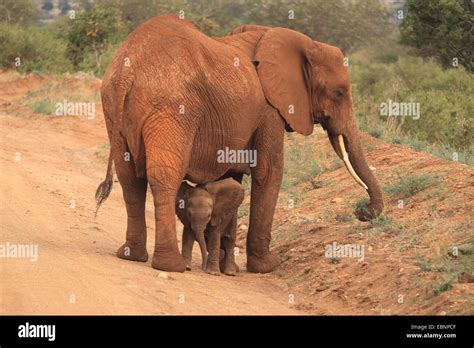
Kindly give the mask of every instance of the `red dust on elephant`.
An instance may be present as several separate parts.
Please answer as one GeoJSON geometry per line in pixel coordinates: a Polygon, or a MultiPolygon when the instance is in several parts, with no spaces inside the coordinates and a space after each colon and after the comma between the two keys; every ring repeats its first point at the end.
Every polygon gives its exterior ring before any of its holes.
{"type": "Polygon", "coordinates": [[[336,153],[344,162],[351,175],[370,195],[370,206],[359,218],[365,220],[375,217],[384,209],[380,187],[364,157],[352,104],[350,80],[343,55],[338,48],[315,41],[294,30],[250,25],[237,28],[227,37],[211,38],[198,31],[192,24],[173,15],[153,17],[133,31],[120,46],[103,79],[102,102],[111,147],[106,179],[100,185],[95,196],[99,206],[111,191],[113,162],[122,188],[127,211],[126,241],[117,252],[118,257],[136,261],[145,261],[149,258],[146,248],[145,198],[148,183],[152,191],[155,210],[155,245],[151,267],[166,271],[184,272],[186,266],[178,248],[176,232],[175,199],[183,179],[203,185],[229,176],[241,181],[243,174],[251,172],[251,201],[249,230],[247,237],[247,269],[251,272],[264,273],[272,271],[278,265],[278,258],[269,250],[272,223],[283,173],[284,131],[293,131],[309,136],[317,122],[324,128],[336,153]],[[217,161],[218,152],[226,149],[256,151],[256,165],[234,161],[217,161]],[[125,153],[131,153],[129,162],[125,160],[125,153]]]}

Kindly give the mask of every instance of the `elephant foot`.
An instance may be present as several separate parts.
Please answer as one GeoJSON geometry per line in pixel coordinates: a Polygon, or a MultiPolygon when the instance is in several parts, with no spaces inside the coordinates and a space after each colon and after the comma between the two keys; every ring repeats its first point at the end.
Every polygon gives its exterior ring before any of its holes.
{"type": "Polygon", "coordinates": [[[230,276],[236,276],[238,269],[236,265],[232,265],[234,266],[229,266],[225,268],[224,274],[230,276]]]}
{"type": "Polygon", "coordinates": [[[158,253],[155,251],[153,256],[152,263],[152,267],[156,269],[168,272],[183,272],[186,270],[186,266],[185,262],[183,258],[179,252],[175,252],[163,253],[162,252],[158,253]]]}
{"type": "Polygon", "coordinates": [[[206,266],[205,272],[209,274],[218,276],[220,275],[220,271],[218,265],[208,263],[207,268],[206,266]]]}
{"type": "Polygon", "coordinates": [[[187,260],[186,258],[184,259],[186,267],[186,271],[191,271],[192,267],[191,266],[191,260],[187,260]]]}
{"type": "Polygon", "coordinates": [[[119,258],[133,261],[146,262],[148,259],[148,254],[146,248],[147,247],[142,247],[132,246],[127,242],[121,246],[117,251],[116,254],[119,258]]]}
{"type": "Polygon", "coordinates": [[[220,259],[219,264],[220,273],[221,272],[225,272],[225,259],[220,259]]]}
{"type": "Polygon", "coordinates": [[[219,256],[219,270],[223,273],[224,273],[225,267],[225,250],[223,249],[221,249],[219,256]]]}
{"type": "Polygon", "coordinates": [[[268,273],[273,271],[279,263],[279,259],[278,259],[277,255],[272,252],[269,252],[262,257],[258,257],[253,255],[247,255],[247,271],[254,273],[268,273]]]}

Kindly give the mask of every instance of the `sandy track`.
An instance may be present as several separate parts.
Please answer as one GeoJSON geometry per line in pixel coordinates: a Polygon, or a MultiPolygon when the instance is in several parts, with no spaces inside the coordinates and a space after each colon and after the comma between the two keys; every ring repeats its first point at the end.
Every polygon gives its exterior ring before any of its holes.
{"type": "MultiPolygon", "coordinates": [[[[289,292],[283,282],[271,275],[259,275],[242,272],[237,277],[209,276],[199,269],[200,256],[196,245],[194,270],[183,274],[169,273],[165,279],[164,274],[151,268],[150,263],[135,263],[116,258],[114,254],[125,238],[126,214],[118,181],[110,197],[103,207],[94,221],[94,193],[106,170],[107,138],[101,114],[93,120],[77,117],[16,117],[0,114],[0,126],[2,134],[0,146],[0,189],[1,201],[0,212],[1,234],[0,243],[37,244],[39,249],[39,261],[33,262],[28,259],[0,258],[1,276],[0,313],[5,314],[302,314],[289,301],[289,292]],[[21,161],[14,160],[17,153],[21,155],[21,161]]],[[[149,198],[147,202],[148,250],[150,254],[153,249],[153,211],[149,198]]],[[[245,253],[236,259],[241,269],[245,269],[245,253]]]]}

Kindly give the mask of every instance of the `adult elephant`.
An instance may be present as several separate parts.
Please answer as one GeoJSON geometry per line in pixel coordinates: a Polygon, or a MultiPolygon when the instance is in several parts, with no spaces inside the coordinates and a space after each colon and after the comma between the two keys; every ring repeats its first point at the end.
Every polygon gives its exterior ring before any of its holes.
{"type": "Polygon", "coordinates": [[[276,255],[269,250],[272,222],[283,171],[283,147],[285,130],[311,135],[315,123],[320,123],[325,130],[336,153],[342,159],[357,182],[366,188],[370,197],[370,206],[360,219],[366,220],[379,214],[383,208],[381,190],[364,157],[352,106],[350,82],[341,51],[335,47],[314,41],[300,33],[289,29],[252,26],[237,28],[232,35],[217,39],[206,36],[188,22],[173,15],[153,17],[133,31],[120,46],[103,79],[102,102],[111,147],[106,179],[99,185],[96,195],[98,206],[108,197],[112,184],[112,165],[113,161],[121,185],[128,215],[126,241],[117,252],[119,258],[145,262],[148,258],[146,246],[145,199],[148,182],[154,197],[156,233],[152,267],[162,270],[184,272],[185,264],[178,248],[176,234],[175,197],[183,179],[203,184],[228,176],[240,179],[249,169],[249,163],[229,163],[234,161],[218,161],[218,150],[257,150],[256,166],[250,168],[252,181],[251,194],[250,224],[247,239],[247,269],[251,272],[267,273],[273,270],[278,261],[276,255]]]}

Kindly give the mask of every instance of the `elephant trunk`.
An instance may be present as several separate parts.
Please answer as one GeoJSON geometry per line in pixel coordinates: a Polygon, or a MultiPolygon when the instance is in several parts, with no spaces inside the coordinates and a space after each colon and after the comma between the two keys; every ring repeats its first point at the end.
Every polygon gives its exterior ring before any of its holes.
{"type": "Polygon", "coordinates": [[[344,134],[329,135],[330,141],[336,153],[344,162],[347,169],[356,182],[368,192],[370,199],[370,203],[367,208],[356,212],[358,219],[362,221],[368,221],[378,216],[383,210],[384,204],[381,190],[377,180],[368,165],[364,156],[360,139],[360,134],[358,130],[357,125],[353,124],[349,131],[344,134]]]}
{"type": "Polygon", "coordinates": [[[197,242],[198,242],[201,251],[202,263],[202,269],[205,270],[207,265],[207,261],[208,253],[204,235],[204,229],[200,229],[195,232],[197,242]]]}

